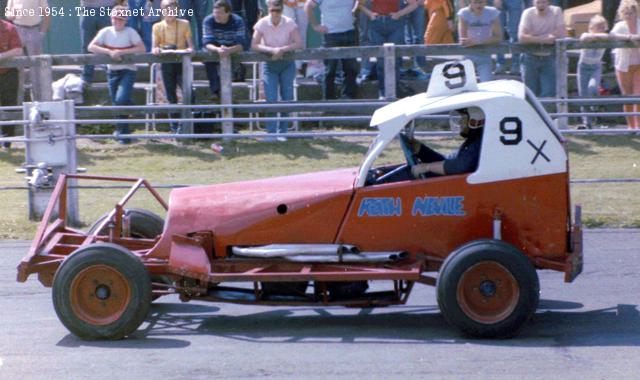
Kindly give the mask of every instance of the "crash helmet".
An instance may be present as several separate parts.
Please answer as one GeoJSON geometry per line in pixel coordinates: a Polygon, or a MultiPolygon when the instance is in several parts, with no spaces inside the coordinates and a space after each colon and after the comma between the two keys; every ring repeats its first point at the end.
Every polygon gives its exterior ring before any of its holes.
{"type": "Polygon", "coordinates": [[[482,128],[485,123],[485,119],[484,112],[478,107],[468,107],[466,108],[458,109],[450,113],[449,121],[452,132],[460,133],[464,127],[468,127],[470,129],[475,129],[482,128]]]}

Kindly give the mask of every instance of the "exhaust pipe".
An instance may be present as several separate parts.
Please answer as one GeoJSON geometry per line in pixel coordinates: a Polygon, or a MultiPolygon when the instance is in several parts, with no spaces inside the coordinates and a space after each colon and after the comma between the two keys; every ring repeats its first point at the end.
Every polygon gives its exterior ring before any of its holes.
{"type": "Polygon", "coordinates": [[[358,254],[359,250],[354,245],[332,244],[273,244],[269,245],[254,247],[232,247],[232,253],[237,256],[257,258],[282,258],[292,256],[328,256],[332,255],[336,256],[346,254],[358,254]]]}
{"type": "Polygon", "coordinates": [[[349,253],[335,256],[325,255],[293,255],[284,257],[285,260],[294,262],[317,263],[369,263],[392,262],[400,261],[408,257],[408,253],[403,251],[396,252],[365,252],[358,254],[353,254],[349,253]]]}

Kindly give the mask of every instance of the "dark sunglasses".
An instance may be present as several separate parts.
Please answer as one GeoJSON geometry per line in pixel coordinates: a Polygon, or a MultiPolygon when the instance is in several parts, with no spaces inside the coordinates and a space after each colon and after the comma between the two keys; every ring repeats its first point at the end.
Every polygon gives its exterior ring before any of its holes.
{"type": "Polygon", "coordinates": [[[269,9],[269,12],[272,13],[281,13],[283,11],[282,8],[275,8],[273,9],[269,9]]]}

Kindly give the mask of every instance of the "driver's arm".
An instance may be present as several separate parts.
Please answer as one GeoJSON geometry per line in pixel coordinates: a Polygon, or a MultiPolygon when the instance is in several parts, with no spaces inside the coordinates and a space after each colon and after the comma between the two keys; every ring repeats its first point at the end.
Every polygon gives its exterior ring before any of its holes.
{"type": "Polygon", "coordinates": [[[412,174],[416,177],[423,174],[428,173],[434,173],[440,175],[445,175],[444,162],[446,161],[439,161],[435,162],[427,163],[422,163],[415,165],[411,168],[412,174]]]}

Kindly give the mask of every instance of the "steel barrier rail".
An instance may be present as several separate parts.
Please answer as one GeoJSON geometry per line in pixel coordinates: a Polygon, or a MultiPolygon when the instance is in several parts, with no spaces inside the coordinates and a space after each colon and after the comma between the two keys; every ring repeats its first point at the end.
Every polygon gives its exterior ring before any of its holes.
{"type": "MultiPolygon", "coordinates": [[[[616,178],[612,179],[577,179],[569,180],[573,184],[631,184],[640,183],[640,179],[634,178],[616,178]]],[[[126,189],[130,189],[130,186],[116,185],[82,185],[78,186],[69,186],[70,189],[99,190],[126,189]]],[[[158,189],[171,189],[206,185],[208,184],[166,184],[164,185],[153,185],[153,188],[158,189]]],[[[29,186],[0,186],[0,191],[5,191],[28,190],[29,186]]]]}
{"type": "MultiPolygon", "coordinates": [[[[261,133],[252,133],[230,134],[221,133],[199,134],[171,134],[167,133],[147,134],[131,134],[114,136],[113,134],[101,135],[80,135],[60,137],[44,138],[35,138],[27,139],[23,137],[8,137],[0,138],[0,142],[38,142],[45,141],[50,142],[70,140],[106,140],[121,139],[144,140],[161,140],[165,139],[174,140],[203,139],[221,139],[230,140],[253,139],[260,140],[273,138],[276,135],[263,132],[261,133]]],[[[293,132],[281,134],[277,136],[297,139],[298,138],[303,139],[336,138],[355,137],[360,138],[377,136],[379,132],[293,132]]],[[[560,131],[564,135],[629,135],[640,134],[640,130],[626,129],[586,129],[582,130],[570,130],[560,131]]],[[[450,131],[440,131],[420,132],[416,131],[415,135],[427,138],[442,137],[456,137],[458,133],[450,131]]]]}

